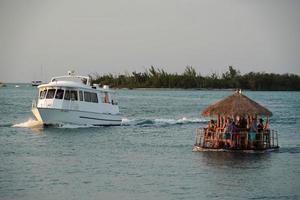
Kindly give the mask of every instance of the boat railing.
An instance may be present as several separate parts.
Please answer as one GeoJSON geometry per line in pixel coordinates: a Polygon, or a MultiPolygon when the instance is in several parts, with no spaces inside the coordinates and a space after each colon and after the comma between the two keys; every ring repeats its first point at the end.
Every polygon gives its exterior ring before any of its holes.
{"type": "Polygon", "coordinates": [[[271,134],[270,141],[271,145],[274,146],[279,147],[278,138],[278,132],[275,130],[271,130],[271,134]]]}
{"type": "Polygon", "coordinates": [[[196,129],[195,140],[195,146],[201,146],[203,145],[204,137],[204,129],[200,128],[198,128],[196,129]]]}
{"type": "Polygon", "coordinates": [[[261,132],[255,133],[254,132],[254,136],[251,136],[248,130],[244,129],[245,130],[240,130],[230,134],[226,135],[221,128],[214,130],[210,130],[206,128],[196,128],[195,142],[195,146],[199,146],[205,148],[211,148],[218,149],[222,148],[241,149],[261,149],[278,148],[278,132],[274,130],[265,130],[261,132]]]}
{"type": "Polygon", "coordinates": [[[91,83],[90,77],[86,76],[75,75],[72,73],[67,74],[69,75],[62,76],[52,77],[50,82],[59,81],[57,80],[72,79],[77,79],[81,80],[82,83],[86,85],[90,85],[91,83]]]}

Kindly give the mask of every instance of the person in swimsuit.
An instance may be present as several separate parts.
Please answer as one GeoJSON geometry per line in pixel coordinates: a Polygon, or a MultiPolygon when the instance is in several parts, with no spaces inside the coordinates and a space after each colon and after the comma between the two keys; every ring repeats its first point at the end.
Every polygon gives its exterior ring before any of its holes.
{"type": "Polygon", "coordinates": [[[250,128],[248,137],[250,145],[250,148],[254,148],[254,143],[256,140],[257,131],[258,131],[256,122],[256,118],[254,117],[252,117],[251,125],[250,128]]]}

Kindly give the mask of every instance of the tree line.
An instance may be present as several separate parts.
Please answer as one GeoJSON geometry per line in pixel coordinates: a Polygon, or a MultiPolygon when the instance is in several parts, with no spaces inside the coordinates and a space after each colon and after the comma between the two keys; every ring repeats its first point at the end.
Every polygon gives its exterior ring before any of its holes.
{"type": "Polygon", "coordinates": [[[202,89],[232,89],[237,88],[251,90],[266,90],[277,91],[281,90],[300,91],[300,76],[296,74],[280,74],[260,72],[250,72],[242,75],[240,71],[231,66],[229,66],[227,71],[221,74],[213,73],[204,77],[191,66],[186,66],[185,70],[182,74],[174,73],[169,73],[162,69],[151,66],[150,68],[145,70],[145,72],[135,72],[118,75],[108,74],[100,75],[98,74],[90,75],[93,83],[104,85],[109,85],[116,88],[169,88],[202,89]]]}

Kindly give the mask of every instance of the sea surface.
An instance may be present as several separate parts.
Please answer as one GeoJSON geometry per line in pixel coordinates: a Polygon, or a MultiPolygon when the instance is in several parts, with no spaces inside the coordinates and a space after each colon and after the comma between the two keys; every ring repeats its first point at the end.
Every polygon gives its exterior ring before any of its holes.
{"type": "Polygon", "coordinates": [[[162,90],[118,90],[119,104],[123,118],[122,127],[81,127],[67,124],[59,128],[50,127],[44,128],[40,127],[31,113],[31,103],[36,94],[36,88],[23,84],[16,88],[14,83],[5,87],[0,89],[0,199],[22,199],[26,200],[39,199],[47,200],[68,199],[82,200],[107,199],[120,199],[124,200],[143,199],[151,200],[202,199],[300,199],[300,92],[261,92],[243,91],[246,95],[265,106],[273,112],[271,119],[271,128],[279,131],[279,137],[280,150],[276,152],[261,154],[227,153],[215,152],[192,152],[195,136],[195,129],[206,125],[209,119],[199,116],[203,108],[228,95],[233,91],[162,90]]]}

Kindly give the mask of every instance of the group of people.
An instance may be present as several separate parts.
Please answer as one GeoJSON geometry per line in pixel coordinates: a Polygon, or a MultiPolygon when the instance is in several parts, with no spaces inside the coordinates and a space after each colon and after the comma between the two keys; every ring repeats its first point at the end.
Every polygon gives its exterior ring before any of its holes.
{"type": "Polygon", "coordinates": [[[260,118],[258,124],[256,117],[253,117],[248,119],[241,117],[235,121],[230,118],[226,118],[223,124],[217,124],[214,120],[210,120],[210,121],[207,127],[207,136],[210,137],[212,133],[217,133],[217,138],[216,136],[214,147],[218,147],[223,144],[225,147],[232,148],[239,147],[243,144],[243,145],[250,146],[250,148],[254,148],[254,145],[258,145],[256,141],[262,140],[262,133],[267,134],[269,129],[268,120],[265,124],[263,118],[260,118]],[[242,132],[245,133],[245,132],[249,135],[241,134],[242,132]]]}

